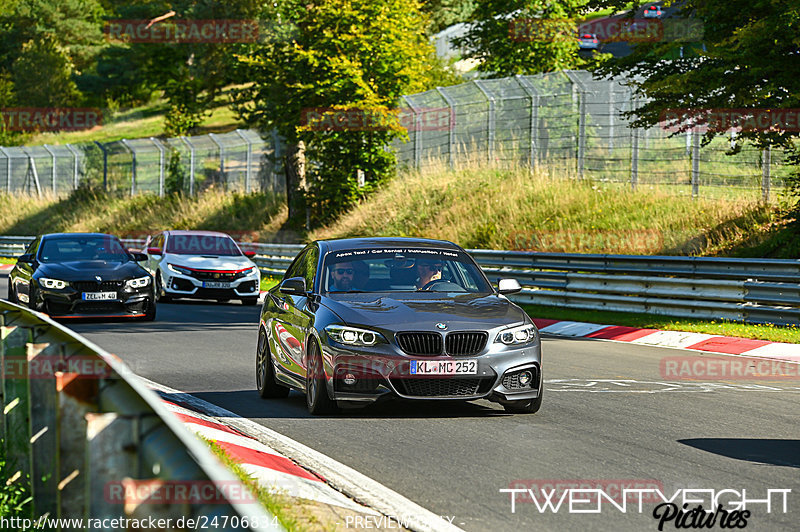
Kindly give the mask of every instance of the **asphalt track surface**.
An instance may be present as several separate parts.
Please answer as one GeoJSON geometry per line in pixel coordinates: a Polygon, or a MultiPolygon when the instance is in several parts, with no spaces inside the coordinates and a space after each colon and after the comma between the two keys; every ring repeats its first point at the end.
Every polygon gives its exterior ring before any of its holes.
{"type": "MultiPolygon", "coordinates": [[[[139,375],[209,401],[292,438],[360,471],[439,515],[456,517],[453,522],[466,530],[658,530],[652,503],[645,503],[642,512],[630,501],[625,512],[604,504],[601,513],[571,514],[564,505],[556,512],[539,512],[533,503],[518,502],[512,514],[509,494],[498,491],[520,481],[549,482],[583,480],[606,482],[610,493],[621,479],[660,483],[667,498],[680,489],[746,490],[748,499],[766,499],[767,489],[791,489],[785,514],[776,494],[769,514],[763,504],[752,505],[747,530],[796,530],[800,511],[800,380],[715,382],[710,384],[683,381],[664,387],[659,367],[662,357],[698,354],[662,348],[578,339],[543,338],[544,373],[547,384],[542,410],[536,415],[508,415],[494,403],[388,403],[329,417],[312,417],[306,412],[304,395],[294,392],[286,399],[264,401],[258,397],[253,383],[259,307],[188,302],[160,305],[155,323],[115,322],[70,322],[65,324],[124,360],[139,375]]],[[[0,277],[0,294],[6,295],[7,277],[0,277]]],[[[663,530],[676,529],[669,522],[663,530]]]]}

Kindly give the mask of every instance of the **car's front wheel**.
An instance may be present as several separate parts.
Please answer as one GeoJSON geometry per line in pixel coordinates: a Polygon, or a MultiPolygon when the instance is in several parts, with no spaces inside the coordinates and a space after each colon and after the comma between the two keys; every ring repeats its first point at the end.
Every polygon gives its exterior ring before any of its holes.
{"type": "Polygon", "coordinates": [[[258,301],[258,297],[251,297],[247,298],[242,298],[241,301],[243,305],[248,306],[257,305],[258,301]]]}
{"type": "Polygon", "coordinates": [[[542,405],[543,389],[543,384],[542,382],[538,397],[535,399],[511,402],[503,404],[505,411],[511,413],[535,413],[539,411],[542,405]]]}
{"type": "Polygon", "coordinates": [[[335,413],[338,409],[336,402],[329,397],[327,389],[323,363],[322,358],[322,354],[315,340],[311,339],[309,343],[309,350],[307,360],[306,395],[308,411],[313,415],[321,415],[335,413]]]}
{"type": "Polygon", "coordinates": [[[156,284],[155,288],[156,300],[159,302],[166,303],[170,302],[172,298],[168,296],[163,286],[160,271],[156,276],[156,284]]]}
{"type": "Polygon", "coordinates": [[[156,316],[156,305],[155,301],[151,300],[152,301],[148,301],[147,309],[145,313],[144,317],[141,318],[142,321],[151,322],[155,320],[156,316]]]}
{"type": "Polygon", "coordinates": [[[289,388],[278,384],[275,379],[274,370],[269,350],[269,345],[265,330],[261,327],[259,331],[256,359],[256,381],[257,387],[260,397],[265,398],[283,398],[288,396],[289,392],[289,388]]]}

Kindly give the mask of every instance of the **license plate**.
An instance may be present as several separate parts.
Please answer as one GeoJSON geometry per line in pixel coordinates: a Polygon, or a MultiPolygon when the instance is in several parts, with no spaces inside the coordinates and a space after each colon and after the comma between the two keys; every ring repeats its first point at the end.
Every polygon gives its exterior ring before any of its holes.
{"type": "Polygon", "coordinates": [[[117,292],[86,292],[82,294],[82,299],[88,301],[94,301],[113,300],[117,299],[117,292]]]}
{"type": "Polygon", "coordinates": [[[231,288],[231,283],[225,282],[203,282],[203,287],[206,288],[227,289],[231,288]]]}
{"type": "Polygon", "coordinates": [[[415,375],[473,375],[477,374],[477,360],[426,360],[424,361],[411,361],[410,368],[410,374],[415,375]]]}

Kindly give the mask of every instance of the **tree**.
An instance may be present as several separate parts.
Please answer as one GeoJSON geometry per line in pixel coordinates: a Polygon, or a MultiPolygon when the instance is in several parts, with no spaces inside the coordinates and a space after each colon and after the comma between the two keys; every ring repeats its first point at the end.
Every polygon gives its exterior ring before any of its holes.
{"type": "Polygon", "coordinates": [[[475,0],[427,0],[422,2],[421,9],[423,13],[427,15],[429,21],[428,26],[428,33],[434,34],[439,32],[454,24],[465,22],[468,20],[476,4],[475,0]]]}
{"type": "MultiPolygon", "coordinates": [[[[629,56],[608,61],[600,67],[598,74],[605,75],[624,74],[631,78],[633,87],[644,103],[634,110],[635,125],[640,127],[658,124],[668,111],[692,109],[797,109],[800,105],[800,79],[797,75],[800,64],[800,36],[797,30],[800,20],[800,5],[794,0],[736,0],[725,2],[710,2],[702,0],[686,0],[673,6],[677,11],[665,20],[665,39],[637,44],[629,56]],[[685,31],[668,32],[669,27],[694,30],[690,33],[685,31]],[[690,41],[702,41],[704,48],[680,37],[687,34],[690,41]],[[682,48],[693,53],[677,53],[682,48]]],[[[770,145],[783,146],[794,154],[798,131],[742,130],[737,138],[748,140],[759,146],[770,145]]],[[[612,7],[623,9],[623,0],[590,0],[590,6],[595,8],[612,7]]],[[[720,131],[712,128],[704,132],[704,142],[709,142],[720,131]]]]}
{"type": "Polygon", "coordinates": [[[252,46],[238,57],[253,83],[237,94],[237,109],[247,123],[264,131],[276,129],[289,146],[285,160],[290,217],[298,220],[308,204],[312,221],[321,222],[339,213],[359,197],[387,179],[394,167],[394,155],[383,148],[394,138],[403,133],[394,112],[401,95],[425,88],[426,62],[432,52],[424,33],[425,21],[416,0],[287,0],[265,7],[261,19],[276,21],[267,41],[252,46]]]}
{"type": "Polygon", "coordinates": [[[499,77],[575,68],[582,66],[586,62],[578,54],[575,19],[583,9],[586,0],[561,0],[557,3],[550,0],[477,0],[475,9],[469,19],[470,26],[465,36],[454,40],[455,44],[466,50],[466,56],[479,60],[478,70],[499,77]]]}

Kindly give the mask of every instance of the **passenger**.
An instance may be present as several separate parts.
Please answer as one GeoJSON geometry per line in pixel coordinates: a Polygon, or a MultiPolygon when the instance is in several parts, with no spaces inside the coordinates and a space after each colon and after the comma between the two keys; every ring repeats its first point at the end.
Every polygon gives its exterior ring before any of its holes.
{"type": "Polygon", "coordinates": [[[416,266],[418,278],[416,285],[417,290],[422,290],[430,287],[426,286],[433,281],[441,280],[443,264],[440,260],[421,259],[416,261],[416,266]]]}

